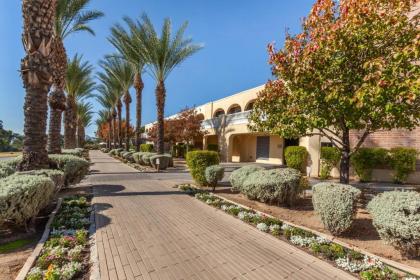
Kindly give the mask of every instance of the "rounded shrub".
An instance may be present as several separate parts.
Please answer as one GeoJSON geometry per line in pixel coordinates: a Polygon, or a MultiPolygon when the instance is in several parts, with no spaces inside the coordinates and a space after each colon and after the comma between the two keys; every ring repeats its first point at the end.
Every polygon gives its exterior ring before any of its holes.
{"type": "Polygon", "coordinates": [[[76,184],[80,182],[89,171],[89,162],[79,157],[70,155],[54,154],[49,155],[50,160],[56,164],[58,169],[64,172],[65,181],[65,185],[76,184]]]}
{"type": "Polygon", "coordinates": [[[411,257],[420,257],[420,193],[413,191],[399,192],[401,191],[390,191],[375,196],[368,205],[368,212],[372,215],[373,223],[381,238],[401,251],[405,255],[411,257]]]}
{"type": "Polygon", "coordinates": [[[122,153],[122,158],[130,162],[134,162],[133,154],[134,153],[129,151],[128,153],[127,151],[122,153]]]}
{"type": "Polygon", "coordinates": [[[336,183],[319,183],[312,187],[313,192],[312,199],[314,209],[320,216],[325,228],[334,235],[340,235],[351,228],[356,210],[356,202],[361,193],[358,189],[348,185],[336,183]]]}
{"type": "Polygon", "coordinates": [[[141,144],[140,147],[140,151],[143,152],[152,152],[154,151],[154,147],[153,144],[141,144]]]}
{"type": "Polygon", "coordinates": [[[219,150],[219,145],[217,144],[209,144],[208,143],[207,148],[209,151],[214,151],[218,152],[219,150]]]}
{"type": "Polygon", "coordinates": [[[14,173],[15,171],[16,170],[8,165],[2,165],[0,162],[0,178],[3,178],[8,176],[14,173]]]}
{"type": "Polygon", "coordinates": [[[230,176],[229,180],[232,186],[232,190],[236,191],[240,191],[242,186],[243,186],[244,181],[248,178],[249,175],[257,171],[264,170],[264,168],[260,166],[254,165],[247,165],[233,171],[230,176]]]}
{"type": "Polygon", "coordinates": [[[46,176],[32,175],[12,175],[0,180],[0,224],[7,222],[12,222],[18,225],[25,225],[28,220],[36,216],[40,210],[49,204],[55,189],[54,182],[46,176]]]}
{"type": "Polygon", "coordinates": [[[296,169],[304,173],[306,172],[307,161],[308,157],[308,153],[305,147],[299,146],[290,146],[286,148],[284,153],[286,164],[288,167],[296,169]]]}
{"type": "Polygon", "coordinates": [[[321,147],[321,153],[320,157],[321,161],[320,178],[324,180],[329,178],[332,169],[337,166],[340,161],[341,157],[341,154],[339,149],[335,147],[321,147]]]}
{"type": "Polygon", "coordinates": [[[210,166],[219,164],[219,156],[217,152],[204,150],[205,151],[191,151],[187,153],[186,159],[187,165],[194,180],[200,185],[206,185],[207,182],[205,178],[205,172],[206,168],[210,166]]]}
{"type": "Polygon", "coordinates": [[[394,177],[394,182],[399,183],[404,183],[407,179],[410,173],[414,172],[416,169],[417,154],[418,154],[417,150],[412,148],[405,148],[401,147],[399,148],[394,148],[390,150],[390,160],[391,166],[395,172],[394,177]]]}
{"type": "Polygon", "coordinates": [[[144,164],[142,165],[151,166],[150,158],[155,155],[157,154],[155,153],[144,152],[141,157],[141,162],[144,164]]]}
{"type": "Polygon", "coordinates": [[[207,167],[205,170],[205,178],[207,183],[213,190],[214,191],[218,183],[218,182],[222,180],[224,176],[224,167],[223,167],[219,165],[214,165],[207,167]]]}
{"type": "Polygon", "coordinates": [[[156,169],[158,168],[157,163],[158,158],[159,160],[159,169],[165,170],[168,166],[169,168],[169,164],[172,158],[170,155],[166,154],[161,155],[157,154],[150,157],[150,162],[152,167],[156,169]]]}
{"type": "Polygon", "coordinates": [[[20,176],[25,175],[32,175],[45,176],[51,179],[54,183],[55,187],[55,191],[58,192],[64,185],[65,181],[64,172],[60,170],[54,169],[41,169],[39,170],[34,170],[22,172],[18,172],[15,174],[20,176]]]}
{"type": "Polygon", "coordinates": [[[259,200],[259,201],[268,203],[285,204],[289,206],[293,206],[301,190],[300,186],[301,174],[298,170],[290,168],[282,168],[280,169],[260,170],[250,174],[243,183],[243,185],[240,190],[243,193],[250,199],[259,200]]]}
{"type": "Polygon", "coordinates": [[[137,153],[133,153],[133,158],[135,163],[143,165],[142,158],[141,160],[143,153],[144,152],[135,152],[137,153]]]}
{"type": "Polygon", "coordinates": [[[367,182],[371,180],[372,173],[372,169],[380,167],[385,165],[388,160],[388,150],[381,148],[361,148],[351,156],[351,164],[359,178],[363,182],[367,182]]]}

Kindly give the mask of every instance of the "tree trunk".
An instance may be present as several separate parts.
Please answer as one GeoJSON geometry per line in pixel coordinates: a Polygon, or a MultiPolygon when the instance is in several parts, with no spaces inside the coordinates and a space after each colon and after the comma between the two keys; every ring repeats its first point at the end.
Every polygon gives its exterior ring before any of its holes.
{"type": "Polygon", "coordinates": [[[84,128],[80,121],[77,126],[77,147],[82,148],[83,148],[84,144],[85,137],[84,132],[84,128]]]}
{"type": "Polygon", "coordinates": [[[108,128],[109,126],[108,133],[108,140],[107,145],[108,147],[106,148],[110,149],[113,147],[111,147],[112,135],[111,137],[112,133],[112,119],[111,117],[108,121],[108,128]]]}
{"type": "Polygon", "coordinates": [[[117,139],[116,125],[117,127],[116,118],[114,115],[113,120],[113,128],[112,133],[113,143],[113,147],[114,149],[117,148],[117,141],[116,137],[117,139]]]}
{"type": "Polygon", "coordinates": [[[349,183],[349,179],[350,159],[350,143],[349,130],[347,129],[343,131],[343,135],[342,139],[343,145],[341,153],[340,172],[340,183],[347,184],[349,183]]]}
{"type": "Polygon", "coordinates": [[[122,148],[123,137],[122,134],[122,105],[121,100],[118,100],[117,108],[118,116],[118,144],[119,148],[122,148]]]}
{"type": "Polygon", "coordinates": [[[77,108],[76,102],[74,98],[68,97],[67,100],[67,104],[64,116],[65,127],[64,132],[64,148],[67,149],[72,149],[76,148],[76,138],[77,120],[76,116],[77,108]]]}
{"type": "Polygon", "coordinates": [[[125,134],[126,148],[125,146],[126,151],[129,151],[130,147],[130,137],[129,133],[130,125],[130,105],[132,101],[129,91],[127,91],[124,96],[124,99],[126,111],[126,121],[125,130],[125,134]]]}
{"type": "Polygon", "coordinates": [[[56,0],[23,0],[22,10],[24,21],[24,30],[22,36],[22,40],[26,54],[21,63],[21,70],[23,83],[26,93],[24,104],[24,128],[23,155],[22,160],[18,167],[19,170],[29,170],[48,167],[49,162],[46,147],[47,142],[46,129],[48,106],[47,102],[49,89],[52,83],[51,46],[54,33],[54,25],[56,4],[56,0]]]}
{"type": "Polygon", "coordinates": [[[141,73],[139,72],[135,74],[134,81],[134,85],[136,92],[136,151],[138,152],[140,151],[141,137],[141,132],[142,112],[142,91],[144,87],[144,84],[142,80],[141,73]]]}
{"type": "Polygon", "coordinates": [[[160,81],[157,86],[155,92],[156,96],[157,116],[157,153],[159,154],[163,154],[164,152],[164,110],[166,93],[165,86],[163,81],[160,81]]]}
{"type": "Polygon", "coordinates": [[[49,100],[50,108],[49,126],[48,139],[48,153],[53,154],[61,154],[61,129],[62,113],[65,109],[65,102],[66,100],[64,92],[60,89],[53,85],[53,89],[50,94],[49,100]]]}

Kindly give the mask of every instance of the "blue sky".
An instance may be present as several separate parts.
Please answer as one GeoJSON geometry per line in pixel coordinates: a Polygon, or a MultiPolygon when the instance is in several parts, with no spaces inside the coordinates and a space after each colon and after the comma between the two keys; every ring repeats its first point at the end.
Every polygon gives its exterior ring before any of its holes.
{"type": "MultiPolygon", "coordinates": [[[[115,51],[107,40],[110,27],[121,20],[123,16],[137,17],[146,11],[156,26],[160,27],[164,17],[171,17],[174,31],[187,19],[189,23],[186,35],[192,37],[195,42],[205,44],[204,48],[173,71],[166,83],[167,97],[165,112],[167,116],[173,114],[186,106],[198,105],[265,83],[271,76],[267,58],[266,46],[270,42],[275,42],[279,47],[283,44],[286,28],[293,34],[299,31],[302,18],[308,14],[314,0],[267,0],[263,1],[247,0],[175,0],[119,0],[92,0],[90,7],[105,12],[105,17],[91,24],[96,33],[95,37],[81,33],[72,35],[64,42],[70,57],[77,53],[83,54],[84,58],[95,65],[104,55],[115,51]]],[[[0,35],[2,39],[0,55],[0,117],[6,128],[21,133],[23,129],[23,111],[24,91],[18,70],[20,61],[24,54],[21,42],[22,21],[21,12],[21,1],[15,0],[2,1],[0,12],[0,35]]],[[[156,117],[154,92],[155,82],[148,76],[144,76],[145,88],[143,94],[143,124],[154,121],[156,117]]],[[[89,135],[93,135],[96,126],[92,125],[87,131],[89,135]]],[[[134,101],[132,107],[132,120],[134,120],[134,101]]],[[[134,99],[134,89],[131,92],[134,99]]]]}

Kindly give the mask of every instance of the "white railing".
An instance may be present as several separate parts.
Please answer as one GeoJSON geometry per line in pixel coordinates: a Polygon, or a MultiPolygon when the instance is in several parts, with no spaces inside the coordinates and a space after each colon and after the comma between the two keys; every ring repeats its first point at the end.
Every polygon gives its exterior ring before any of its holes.
{"type": "Polygon", "coordinates": [[[227,126],[231,125],[248,124],[249,122],[248,118],[251,111],[244,111],[246,112],[241,112],[227,115],[223,115],[215,118],[204,120],[202,123],[202,128],[205,129],[216,129],[220,127],[222,125],[227,126]]]}

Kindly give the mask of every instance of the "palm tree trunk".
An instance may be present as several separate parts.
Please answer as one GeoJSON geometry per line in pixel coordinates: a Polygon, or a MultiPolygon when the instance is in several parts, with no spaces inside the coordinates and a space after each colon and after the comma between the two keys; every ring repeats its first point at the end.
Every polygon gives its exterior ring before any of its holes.
{"type": "Polygon", "coordinates": [[[130,139],[129,135],[130,125],[130,105],[132,101],[129,91],[128,90],[124,96],[124,100],[126,109],[126,118],[125,131],[126,151],[129,151],[130,145],[130,139]]]}
{"type": "Polygon", "coordinates": [[[77,128],[77,147],[79,148],[83,148],[84,142],[84,128],[81,122],[82,121],[78,121],[77,128]]]}
{"type": "Polygon", "coordinates": [[[112,119],[111,117],[108,121],[108,128],[109,126],[108,133],[108,139],[107,143],[108,147],[106,148],[111,149],[112,133],[112,119]]]}
{"type": "Polygon", "coordinates": [[[163,154],[164,152],[164,111],[166,92],[165,86],[163,81],[160,81],[157,86],[155,92],[156,96],[157,116],[157,153],[159,154],[163,154]]]}
{"type": "Polygon", "coordinates": [[[112,134],[113,140],[113,148],[115,149],[117,146],[117,141],[116,137],[117,139],[116,126],[117,126],[116,122],[116,118],[114,115],[113,120],[113,134],[112,132],[113,136],[112,134]]]}
{"type": "Polygon", "coordinates": [[[76,105],[77,107],[76,102],[74,98],[68,97],[67,100],[67,104],[64,116],[65,127],[64,128],[64,148],[67,149],[72,149],[76,148],[76,127],[77,122],[76,113],[77,110],[76,105]]]}
{"type": "Polygon", "coordinates": [[[19,170],[29,170],[48,167],[49,162],[46,147],[47,141],[46,132],[46,128],[48,108],[48,91],[52,83],[51,46],[54,33],[53,29],[54,25],[56,2],[55,0],[23,0],[22,11],[24,20],[23,43],[26,55],[21,62],[21,69],[23,84],[26,91],[24,106],[24,128],[23,157],[21,162],[18,167],[19,170]]]}
{"type": "Polygon", "coordinates": [[[121,100],[118,100],[117,108],[118,116],[118,144],[120,149],[122,146],[122,141],[123,143],[122,136],[122,105],[121,100]]]}
{"type": "Polygon", "coordinates": [[[136,151],[138,152],[140,151],[141,133],[142,112],[142,91],[144,87],[144,84],[142,80],[141,73],[139,72],[135,74],[134,79],[134,87],[136,91],[136,151]]]}
{"type": "Polygon", "coordinates": [[[66,100],[64,92],[61,89],[57,88],[53,85],[53,89],[50,94],[49,100],[50,108],[49,128],[48,137],[48,146],[47,144],[48,153],[53,154],[61,154],[61,129],[62,113],[65,109],[65,100],[66,100]]]}

